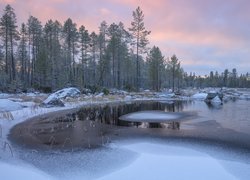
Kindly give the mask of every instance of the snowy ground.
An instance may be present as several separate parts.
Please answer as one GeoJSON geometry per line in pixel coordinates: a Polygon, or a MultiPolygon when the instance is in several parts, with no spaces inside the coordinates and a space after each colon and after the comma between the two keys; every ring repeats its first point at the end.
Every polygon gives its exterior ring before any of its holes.
{"type": "MultiPolygon", "coordinates": [[[[248,179],[249,173],[250,165],[240,162],[236,162],[216,159],[201,151],[188,148],[184,146],[175,146],[166,144],[143,142],[141,143],[129,143],[124,145],[116,144],[114,148],[122,149],[133,153],[137,156],[125,166],[120,167],[111,172],[102,175],[97,177],[92,176],[86,179],[115,179],[237,179],[234,175],[231,170],[237,171],[236,176],[240,175],[241,179],[248,179]]],[[[103,94],[85,96],[81,96],[76,99],[69,98],[64,100],[65,107],[42,108],[37,105],[49,95],[26,94],[21,95],[0,94],[0,141],[1,145],[0,156],[0,179],[61,179],[62,177],[49,174],[19,159],[14,155],[13,159],[8,151],[2,148],[7,141],[8,144],[7,136],[11,128],[15,125],[32,117],[50,112],[78,107],[84,105],[91,104],[96,104],[117,101],[131,101],[141,99],[167,99],[171,100],[178,99],[184,99],[203,100],[209,90],[203,91],[196,90],[186,93],[188,95],[180,97],[175,97],[171,94],[159,93],[149,94],[145,96],[140,94],[132,93],[121,96],[103,96],[103,94]],[[38,95],[41,101],[37,102],[38,95]],[[23,97],[25,95],[25,101],[23,97]]],[[[225,98],[236,98],[250,100],[250,95],[249,90],[229,90],[228,90],[225,98]]],[[[80,179],[87,176],[78,174],[75,178],[72,173],[72,179],[80,179]]]]}

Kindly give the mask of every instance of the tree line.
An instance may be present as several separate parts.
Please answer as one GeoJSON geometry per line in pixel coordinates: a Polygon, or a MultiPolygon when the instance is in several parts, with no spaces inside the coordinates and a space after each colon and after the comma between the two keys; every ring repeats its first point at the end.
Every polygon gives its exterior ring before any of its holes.
{"type": "Polygon", "coordinates": [[[58,21],[48,20],[44,26],[38,18],[30,16],[26,23],[22,23],[18,28],[15,11],[10,5],[6,5],[0,20],[0,91],[13,91],[20,90],[25,91],[30,88],[46,91],[55,90],[67,86],[76,86],[80,88],[93,88],[101,87],[122,89],[138,91],[140,88],[147,89],[159,90],[163,88],[171,88],[175,90],[180,88],[192,86],[220,86],[245,87],[250,85],[247,79],[248,74],[239,76],[232,76],[228,71],[226,77],[224,72],[223,78],[215,73],[209,77],[189,76],[184,71],[176,55],[174,55],[170,58],[165,58],[159,48],[155,46],[148,48],[148,37],[151,33],[144,27],[144,15],[139,6],[132,14],[132,18],[131,27],[126,28],[122,22],[109,24],[105,21],[101,22],[98,32],[89,32],[84,25],[78,26],[73,20],[69,18],[62,24],[58,21]]]}

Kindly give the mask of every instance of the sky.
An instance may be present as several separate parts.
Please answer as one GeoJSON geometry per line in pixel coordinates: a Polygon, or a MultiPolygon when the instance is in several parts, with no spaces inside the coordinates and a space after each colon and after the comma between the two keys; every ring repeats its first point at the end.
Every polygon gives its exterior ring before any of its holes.
{"type": "Polygon", "coordinates": [[[58,20],[63,24],[67,18],[70,18],[79,25],[83,25],[90,31],[98,31],[101,22],[104,20],[109,24],[122,21],[128,29],[132,20],[132,13],[139,5],[143,11],[145,16],[145,25],[146,29],[152,31],[149,37],[150,43],[149,47],[158,46],[166,58],[176,54],[186,72],[194,72],[199,75],[209,74],[211,70],[222,72],[227,68],[231,71],[235,67],[239,73],[250,72],[250,0],[0,0],[0,11],[1,15],[6,4],[10,4],[15,10],[18,22],[27,22],[29,15],[36,16],[44,25],[49,19],[58,20]]]}

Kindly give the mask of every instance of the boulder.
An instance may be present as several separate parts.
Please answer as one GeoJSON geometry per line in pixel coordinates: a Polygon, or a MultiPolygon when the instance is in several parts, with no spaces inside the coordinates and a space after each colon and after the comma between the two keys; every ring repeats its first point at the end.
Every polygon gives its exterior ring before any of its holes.
{"type": "Polygon", "coordinates": [[[82,94],[86,94],[87,95],[92,93],[92,91],[90,89],[86,88],[82,88],[81,91],[82,94]]]}
{"type": "Polygon", "coordinates": [[[54,106],[64,106],[63,102],[61,100],[66,98],[69,97],[74,98],[79,96],[80,94],[80,93],[79,89],[75,88],[71,88],[73,87],[69,88],[65,88],[58,91],[57,91],[49,96],[46,100],[44,100],[42,104],[46,106],[46,107],[49,106],[49,107],[54,106]]]}
{"type": "Polygon", "coordinates": [[[212,91],[208,93],[206,99],[205,100],[206,102],[210,102],[213,101],[214,98],[218,99],[217,98],[221,101],[222,101],[223,97],[223,93],[214,91],[212,91]]]}
{"type": "Polygon", "coordinates": [[[46,104],[44,103],[41,104],[45,107],[64,107],[65,106],[63,102],[59,99],[53,99],[51,100],[47,103],[46,104]]]}

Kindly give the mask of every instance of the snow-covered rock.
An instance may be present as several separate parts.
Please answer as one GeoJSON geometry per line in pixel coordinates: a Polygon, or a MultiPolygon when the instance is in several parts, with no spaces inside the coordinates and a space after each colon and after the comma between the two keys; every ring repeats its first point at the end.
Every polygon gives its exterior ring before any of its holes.
{"type": "Polygon", "coordinates": [[[217,92],[215,91],[210,91],[207,95],[206,99],[209,100],[211,100],[217,96],[217,92]]]}
{"type": "Polygon", "coordinates": [[[128,92],[123,90],[113,89],[111,89],[109,90],[111,95],[124,95],[128,94],[128,92]]]}
{"type": "Polygon", "coordinates": [[[65,106],[63,102],[59,99],[53,99],[48,102],[49,103],[43,104],[45,107],[64,107],[65,106]]]}
{"type": "Polygon", "coordinates": [[[82,89],[81,90],[82,94],[87,94],[85,95],[90,94],[93,92],[89,89],[85,88],[84,88],[82,89]]]}
{"type": "Polygon", "coordinates": [[[125,96],[124,100],[128,101],[132,99],[132,96],[128,95],[126,96],[125,96]]]}
{"type": "Polygon", "coordinates": [[[239,99],[244,100],[250,100],[250,94],[242,94],[244,95],[240,95],[239,98],[239,99]]]}
{"type": "Polygon", "coordinates": [[[211,103],[221,103],[222,102],[218,95],[214,97],[211,101],[211,103]]]}
{"type": "MultiPolygon", "coordinates": [[[[80,90],[76,88],[72,88],[73,87],[69,88],[65,88],[56,92],[52,94],[45,100],[43,102],[44,105],[51,104],[49,105],[57,104],[54,102],[60,102],[58,101],[55,100],[59,100],[67,98],[65,97],[70,97],[74,98],[79,96],[80,94],[80,90]]],[[[60,104],[62,103],[58,103],[60,104]]]]}
{"type": "Polygon", "coordinates": [[[103,97],[104,95],[104,93],[102,92],[98,94],[94,97],[98,97],[96,98],[100,97],[103,97]]]}
{"type": "Polygon", "coordinates": [[[205,101],[210,103],[211,102],[218,102],[216,103],[221,102],[222,102],[223,96],[224,95],[220,92],[216,91],[210,91],[207,96],[205,100],[205,101]]]}
{"type": "Polygon", "coordinates": [[[206,93],[197,93],[193,95],[192,98],[195,99],[201,100],[205,100],[208,94],[206,93]]]}
{"type": "Polygon", "coordinates": [[[67,97],[71,97],[74,98],[79,96],[80,94],[80,90],[76,88],[70,87],[72,88],[65,88],[55,92],[56,93],[51,94],[48,98],[43,101],[42,105],[43,105],[47,107],[58,106],[64,106],[62,101],[60,100],[67,98],[67,97]]]}
{"type": "Polygon", "coordinates": [[[0,99],[0,112],[3,111],[1,112],[6,111],[13,111],[22,109],[22,107],[19,103],[11,101],[12,100],[4,99],[0,99]]]}

